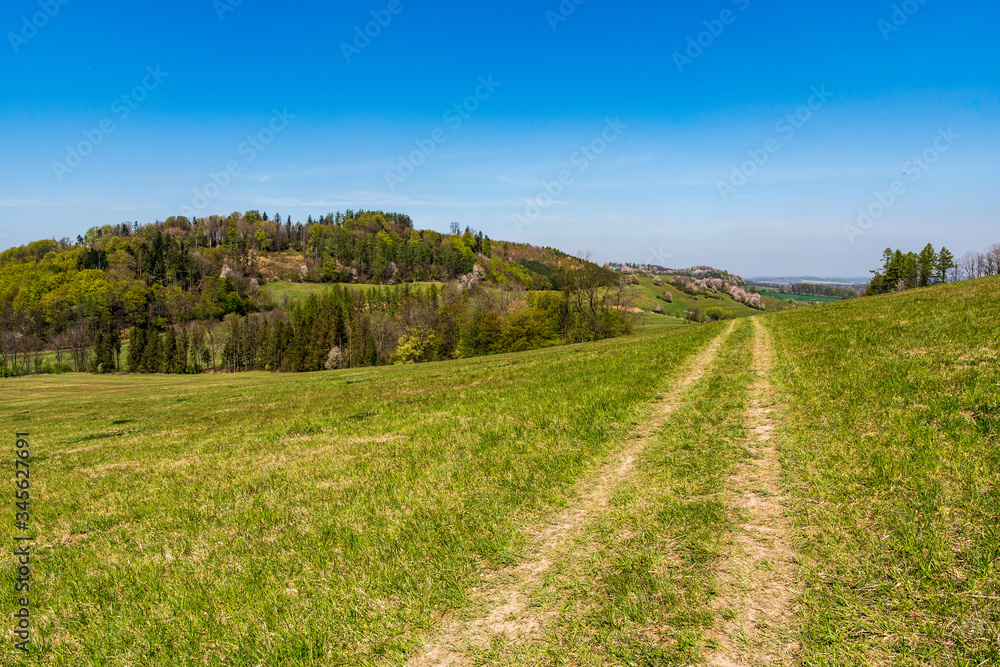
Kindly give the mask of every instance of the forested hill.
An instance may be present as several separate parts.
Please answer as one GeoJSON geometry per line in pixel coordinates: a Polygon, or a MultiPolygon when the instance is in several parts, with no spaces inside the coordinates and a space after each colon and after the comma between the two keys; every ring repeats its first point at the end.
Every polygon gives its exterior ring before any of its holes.
{"type": "MultiPolygon", "coordinates": [[[[168,335],[173,341],[196,323],[208,332],[226,316],[268,315],[273,326],[291,336],[291,325],[306,327],[317,307],[342,314],[321,320],[337,331],[310,343],[309,358],[323,359],[341,346],[345,364],[389,363],[399,348],[419,330],[419,350],[406,358],[417,361],[519,349],[568,340],[591,340],[627,332],[628,295],[617,273],[552,249],[492,240],[475,230],[453,226],[450,234],[416,230],[406,214],[365,211],[338,213],[302,223],[250,211],[190,220],[179,216],[145,226],[126,223],[90,229],[75,240],[43,240],[0,252],[0,363],[7,368],[28,368],[27,354],[41,350],[75,350],[75,367],[97,366],[106,370],[123,368],[121,341],[141,329],[144,342],[168,335]],[[431,282],[435,285],[405,292],[338,291],[325,306],[312,306],[293,323],[292,312],[276,305],[262,285],[272,281],[388,285],[431,282]],[[427,312],[415,324],[412,308],[427,312]],[[529,295],[551,295],[543,300],[529,295]]],[[[183,357],[167,363],[159,353],[132,366],[157,372],[198,368],[208,356],[185,350],[183,357]]],[[[276,359],[230,358],[230,367],[311,370],[322,363],[290,364],[276,359]]],[[[227,341],[240,325],[231,323],[220,336],[227,341]]],[[[284,352],[302,359],[302,351],[289,348],[284,352]]]]}
{"type": "Polygon", "coordinates": [[[0,252],[0,299],[5,330],[64,328],[76,319],[110,318],[119,329],[158,319],[161,324],[222,317],[232,311],[243,314],[265,307],[259,286],[274,281],[392,284],[416,281],[449,281],[472,273],[479,263],[486,281],[508,286],[519,285],[528,290],[560,288],[560,272],[581,262],[558,251],[492,240],[470,229],[450,234],[416,230],[407,214],[349,211],[300,224],[252,211],[225,217],[214,216],[192,220],[180,217],[142,226],[126,223],[91,229],[75,240],[43,240],[0,252]]]}

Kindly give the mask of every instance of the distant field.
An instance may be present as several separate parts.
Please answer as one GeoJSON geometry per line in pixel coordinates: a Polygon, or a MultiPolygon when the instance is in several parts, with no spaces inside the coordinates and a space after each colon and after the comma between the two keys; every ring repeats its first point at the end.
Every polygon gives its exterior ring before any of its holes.
{"type": "Polygon", "coordinates": [[[798,302],[805,302],[814,301],[818,303],[827,303],[842,300],[829,297],[805,295],[785,293],[781,293],[777,291],[768,289],[761,289],[762,294],[777,300],[784,301],[792,299],[798,302]]]}
{"type": "MultiPolygon", "coordinates": [[[[713,298],[700,297],[694,298],[671,286],[655,287],[650,277],[639,277],[640,298],[636,306],[649,314],[659,305],[663,307],[665,313],[683,318],[684,314],[690,306],[696,305],[706,309],[713,306],[717,306],[732,312],[738,317],[759,314],[760,312],[736,301],[726,294],[720,294],[713,298]],[[674,304],[668,304],[655,297],[665,291],[671,291],[674,296],[674,304]]],[[[292,299],[302,299],[314,294],[320,294],[332,288],[333,284],[311,283],[271,283],[262,287],[263,291],[271,296],[276,303],[282,303],[285,297],[292,299]]],[[[780,300],[766,295],[765,302],[770,310],[780,309],[783,305],[780,300]]],[[[350,289],[367,289],[377,286],[361,284],[348,284],[350,289]]],[[[443,283],[422,282],[410,284],[424,288],[432,284],[441,287],[443,283]]],[[[644,318],[642,322],[653,322],[644,318]]]]}
{"type": "Polygon", "coordinates": [[[781,277],[758,277],[750,278],[751,281],[764,284],[769,283],[783,285],[790,285],[799,283],[849,287],[866,284],[871,277],[858,277],[856,278],[848,277],[844,280],[822,280],[813,278],[798,276],[783,276],[781,277]]]}
{"type": "Polygon", "coordinates": [[[837,286],[848,287],[852,286],[857,283],[847,282],[826,281],[814,280],[802,280],[801,282],[805,284],[811,284],[824,285],[837,286]]]}
{"type": "MultiPolygon", "coordinates": [[[[55,371],[57,364],[57,354],[53,351],[48,351],[40,353],[40,363],[50,365],[55,371]]],[[[73,360],[72,351],[66,349],[62,354],[61,362],[63,366],[73,366],[73,360]]],[[[129,340],[123,340],[121,350],[121,363],[124,367],[127,358],[129,346],[129,340]]],[[[92,347],[89,352],[92,353],[92,347]]]]}

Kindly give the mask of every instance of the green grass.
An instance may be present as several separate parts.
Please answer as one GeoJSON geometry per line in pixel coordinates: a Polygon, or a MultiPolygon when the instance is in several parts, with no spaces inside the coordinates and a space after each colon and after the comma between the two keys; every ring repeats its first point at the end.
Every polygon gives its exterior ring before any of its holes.
{"type": "Polygon", "coordinates": [[[651,312],[645,312],[640,315],[637,314],[637,320],[639,327],[639,331],[644,333],[668,331],[673,330],[687,326],[693,326],[694,324],[678,318],[655,314],[651,312]]]}
{"type": "Polygon", "coordinates": [[[698,663],[711,645],[706,632],[718,624],[727,610],[714,610],[710,605],[716,594],[716,567],[733,545],[733,532],[743,521],[742,513],[728,506],[719,496],[746,453],[744,419],[751,377],[753,325],[744,319],[724,343],[711,370],[682,399],[640,460],[638,473],[619,487],[608,510],[591,527],[568,562],[556,566],[537,605],[555,615],[551,630],[538,642],[497,640],[488,652],[481,653],[479,665],[628,665],[685,665],[698,663]]]}
{"type": "MultiPolygon", "coordinates": [[[[264,285],[261,289],[263,293],[270,296],[276,304],[282,304],[286,297],[290,300],[302,300],[314,294],[321,295],[336,285],[327,283],[310,283],[276,282],[264,285]]],[[[439,288],[444,284],[439,282],[417,282],[408,284],[412,287],[426,288],[431,285],[435,285],[439,288]]],[[[377,285],[359,284],[346,284],[347,288],[363,290],[378,287],[377,285]]]]}
{"type": "Polygon", "coordinates": [[[825,303],[840,301],[841,299],[819,296],[786,293],[782,293],[772,289],[760,289],[761,294],[780,301],[785,302],[790,299],[795,301],[804,303],[808,302],[825,303]]]}
{"type": "Polygon", "coordinates": [[[786,484],[795,497],[796,547],[804,557],[804,592],[798,606],[802,626],[802,665],[987,665],[1000,663],[1000,331],[1000,280],[986,279],[839,303],[765,318],[775,341],[776,378],[788,415],[780,435],[786,484]]]}
{"type": "MultiPolygon", "coordinates": [[[[55,351],[46,351],[39,354],[39,363],[43,366],[51,367],[54,373],[58,372],[57,367],[57,355],[55,351]]],[[[63,367],[74,368],[73,354],[71,350],[64,350],[62,353],[61,362],[63,367]]],[[[129,346],[129,340],[123,340],[121,349],[120,362],[123,368],[126,364],[129,346]]],[[[93,359],[93,347],[88,348],[88,362],[93,359]]],[[[32,362],[32,368],[34,368],[34,362],[32,362]]],[[[70,373],[75,371],[66,371],[70,373]]]]}
{"type": "MultiPolygon", "coordinates": [[[[524,529],[565,499],[570,485],[617,445],[669,377],[688,356],[703,347],[717,328],[692,326],[680,332],[455,362],[300,375],[128,376],[71,375],[18,378],[0,384],[5,430],[32,433],[32,521],[38,535],[31,590],[37,646],[30,664],[182,665],[263,664],[399,664],[444,611],[462,606],[483,570],[512,562],[525,544],[524,529]]],[[[3,565],[6,600],[11,602],[13,565],[8,557],[3,565]]],[[[9,659],[14,653],[9,642],[0,649],[9,659]]],[[[9,522],[3,536],[12,543],[9,522]]]]}
{"type": "MultiPolygon", "coordinates": [[[[32,656],[20,661],[9,640],[0,649],[5,664],[61,665],[400,665],[414,655],[445,614],[474,611],[472,592],[491,572],[525,559],[533,529],[574,499],[574,486],[631,436],[689,360],[728,324],[698,326],[646,313],[649,323],[638,336],[453,362],[320,373],[180,376],[40,376],[0,380],[4,433],[32,432],[32,524],[38,537],[32,562],[31,608],[36,640],[32,656]]],[[[985,279],[766,315],[759,319],[771,333],[777,406],[773,415],[801,590],[792,609],[798,664],[812,666],[873,665],[984,667],[1000,661],[1000,279],[985,279]]],[[[606,510],[587,527],[569,555],[551,566],[533,600],[546,622],[534,641],[497,641],[478,655],[480,664],[703,665],[712,629],[744,610],[715,609],[720,567],[746,517],[723,500],[734,467],[749,460],[744,446],[753,323],[742,319],[720,348],[715,365],[684,394],[606,510]]],[[[13,558],[1,564],[6,604],[13,603],[13,558]]],[[[10,520],[2,538],[13,545],[10,520]]]]}

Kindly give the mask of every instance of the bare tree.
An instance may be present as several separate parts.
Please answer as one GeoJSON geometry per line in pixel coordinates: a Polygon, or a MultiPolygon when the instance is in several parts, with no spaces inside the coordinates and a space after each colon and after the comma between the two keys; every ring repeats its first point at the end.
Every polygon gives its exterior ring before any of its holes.
{"type": "Polygon", "coordinates": [[[40,347],[40,342],[36,337],[16,332],[14,338],[14,344],[15,368],[18,372],[29,375],[32,371],[32,361],[36,352],[40,347]]]}
{"type": "Polygon", "coordinates": [[[994,244],[985,254],[986,258],[987,270],[986,275],[991,276],[1000,275],[1000,244],[994,244]]]}
{"type": "Polygon", "coordinates": [[[979,254],[972,252],[966,252],[959,260],[957,263],[958,268],[964,280],[965,279],[971,279],[977,277],[977,272],[979,260],[979,254]]]}
{"type": "Polygon", "coordinates": [[[67,346],[66,338],[63,334],[52,336],[52,346],[54,350],[56,359],[56,373],[62,372],[64,351],[67,346]]]}
{"type": "Polygon", "coordinates": [[[961,271],[958,265],[954,264],[947,272],[950,277],[950,282],[956,282],[961,280],[961,271]]]}
{"type": "Polygon", "coordinates": [[[205,347],[209,352],[211,363],[211,367],[213,371],[217,369],[217,356],[224,342],[220,331],[214,326],[210,325],[205,328],[205,339],[208,343],[205,347]]]}
{"type": "Polygon", "coordinates": [[[0,365],[11,370],[14,338],[14,332],[10,331],[2,331],[0,334],[0,365]]]}
{"type": "Polygon", "coordinates": [[[85,326],[83,322],[78,322],[71,327],[67,333],[67,339],[71,348],[76,372],[84,372],[87,370],[87,360],[89,348],[92,342],[85,326]]]}
{"type": "Polygon", "coordinates": [[[45,346],[41,338],[34,336],[30,336],[27,341],[31,352],[33,356],[33,363],[34,371],[37,373],[41,365],[41,359],[45,346]]]}
{"type": "Polygon", "coordinates": [[[383,313],[372,316],[372,328],[377,348],[381,357],[387,358],[395,349],[402,332],[392,318],[383,313]]]}

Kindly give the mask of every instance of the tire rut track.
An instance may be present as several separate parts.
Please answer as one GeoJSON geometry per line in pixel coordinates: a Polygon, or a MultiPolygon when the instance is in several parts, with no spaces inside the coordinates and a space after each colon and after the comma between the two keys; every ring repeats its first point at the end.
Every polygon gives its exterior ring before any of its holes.
{"type": "Polygon", "coordinates": [[[472,620],[447,619],[421,650],[420,655],[409,661],[407,667],[430,667],[461,666],[471,664],[468,647],[486,648],[494,635],[501,634],[521,638],[538,634],[549,615],[530,608],[531,595],[541,587],[544,575],[597,515],[606,508],[616,488],[634,473],[636,459],[652,440],[680,402],[682,394],[701,379],[714,361],[718,349],[734,328],[734,321],[702,351],[687,361],[670,394],[659,403],[653,415],[631,435],[625,444],[611,455],[605,463],[578,484],[578,500],[562,510],[531,534],[531,555],[527,561],[490,575],[485,588],[473,596],[474,603],[490,611],[472,620]]]}
{"type": "Polygon", "coordinates": [[[713,667],[755,667],[759,665],[793,665],[796,648],[792,635],[792,604],[796,594],[795,559],[791,544],[789,526],[784,511],[780,480],[781,467],[776,448],[772,442],[775,425],[772,415],[775,410],[770,378],[772,362],[769,334],[757,318],[753,318],[756,331],[753,354],[756,379],[751,388],[746,414],[749,449],[754,459],[745,464],[730,481],[729,505],[744,509],[749,518],[736,538],[736,550],[719,570],[722,592],[712,605],[717,612],[730,608],[737,616],[713,636],[720,648],[708,659],[713,667]]]}

